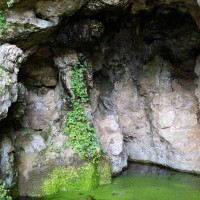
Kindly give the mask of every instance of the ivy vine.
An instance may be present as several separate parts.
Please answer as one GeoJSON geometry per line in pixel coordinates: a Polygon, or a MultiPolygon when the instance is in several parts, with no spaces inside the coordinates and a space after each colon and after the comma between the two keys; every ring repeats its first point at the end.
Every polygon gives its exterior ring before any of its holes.
{"type": "Polygon", "coordinates": [[[102,148],[100,143],[97,138],[95,132],[96,132],[92,122],[85,113],[84,108],[88,105],[89,101],[86,84],[85,85],[84,77],[85,73],[87,70],[87,63],[82,64],[78,62],[71,68],[73,68],[72,81],[72,93],[71,101],[73,109],[73,110],[68,112],[66,119],[66,125],[65,134],[69,136],[68,141],[68,143],[72,149],[84,159],[90,158],[94,161],[98,161],[100,157],[102,152],[102,148]]]}
{"type": "Polygon", "coordinates": [[[8,191],[9,192],[6,188],[5,182],[4,184],[0,179],[0,200],[12,200],[12,197],[8,195],[8,191]]]}

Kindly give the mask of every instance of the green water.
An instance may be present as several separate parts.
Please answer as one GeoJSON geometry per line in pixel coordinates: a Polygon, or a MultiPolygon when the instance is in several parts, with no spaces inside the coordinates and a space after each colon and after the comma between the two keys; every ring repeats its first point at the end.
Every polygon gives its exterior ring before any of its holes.
{"type": "Polygon", "coordinates": [[[200,177],[184,173],[181,173],[168,170],[153,166],[140,165],[136,164],[131,166],[129,170],[124,172],[120,177],[114,178],[112,184],[101,187],[93,191],[89,192],[61,192],[53,196],[49,197],[45,199],[52,200],[200,200],[200,177]]]}

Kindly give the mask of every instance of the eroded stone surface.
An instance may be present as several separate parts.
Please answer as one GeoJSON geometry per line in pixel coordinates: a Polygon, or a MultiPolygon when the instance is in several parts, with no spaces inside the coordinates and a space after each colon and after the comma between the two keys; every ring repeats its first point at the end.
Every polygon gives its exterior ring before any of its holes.
{"type": "Polygon", "coordinates": [[[0,46],[0,120],[6,117],[7,115],[8,110],[11,105],[11,103],[16,102],[18,94],[17,77],[20,65],[24,59],[25,57],[22,50],[17,47],[18,46],[7,44],[3,44],[5,45],[0,46]]]}
{"type": "Polygon", "coordinates": [[[23,126],[25,127],[29,127],[35,130],[42,130],[48,127],[48,125],[52,123],[52,126],[55,126],[55,121],[56,123],[59,119],[59,112],[57,109],[59,106],[59,99],[58,94],[56,94],[55,90],[50,90],[45,91],[45,89],[40,93],[42,94],[37,94],[37,93],[33,91],[29,91],[28,94],[27,99],[28,99],[27,103],[27,107],[25,115],[23,118],[23,126]]]}
{"type": "Polygon", "coordinates": [[[29,34],[42,31],[42,30],[47,29],[56,25],[57,24],[46,20],[45,20],[37,18],[33,10],[26,10],[18,9],[16,10],[12,10],[7,13],[6,17],[6,21],[7,25],[5,28],[3,35],[0,39],[3,41],[7,41],[13,39],[15,39],[28,36],[29,34]]]}
{"type": "Polygon", "coordinates": [[[114,115],[109,115],[97,123],[100,123],[98,124],[100,133],[100,139],[102,143],[103,147],[108,154],[110,158],[112,165],[112,172],[115,173],[119,173],[123,168],[127,166],[127,155],[125,147],[123,140],[123,136],[120,128],[116,118],[114,115]]]}
{"type": "MultiPolygon", "coordinates": [[[[199,157],[197,144],[199,140],[199,126],[198,115],[199,111],[198,94],[198,78],[196,81],[197,87],[195,91],[195,77],[194,68],[196,56],[190,51],[197,45],[191,40],[183,44],[180,43],[184,39],[180,35],[174,38],[169,30],[173,30],[176,36],[176,27],[167,29],[161,24],[160,18],[153,22],[152,26],[145,25],[144,37],[148,37],[147,41],[147,46],[143,48],[141,53],[143,62],[136,57],[137,52],[130,51],[131,47],[131,36],[124,31],[120,32],[112,43],[112,47],[103,46],[104,52],[93,61],[94,66],[98,66],[95,73],[95,88],[91,94],[91,99],[95,122],[97,128],[102,135],[101,139],[103,144],[107,144],[106,149],[112,159],[112,153],[119,158],[141,161],[157,163],[175,168],[181,170],[199,173],[198,163],[199,157]],[[109,138],[116,134],[116,142],[113,142],[114,145],[121,145],[119,149],[124,147],[123,154],[113,153],[116,150],[109,148],[109,138]],[[172,36],[163,42],[163,34],[164,33],[172,36]],[[123,138],[120,143],[117,136],[122,134],[123,138]],[[158,33],[153,32],[161,28],[163,33],[158,33]],[[101,70],[99,62],[104,63],[101,70]],[[181,44],[178,51],[176,44],[181,44]],[[187,147],[187,141],[192,145],[187,147]],[[115,120],[110,120],[111,116],[115,120]]],[[[113,166],[123,167],[125,162],[121,162],[111,159],[113,166]]],[[[195,69],[196,74],[199,76],[199,57],[195,69]]],[[[199,38],[198,30],[192,33],[194,37],[199,38]]],[[[167,11],[170,16],[173,12],[167,11]]],[[[189,27],[185,25],[185,31],[189,27]]]]}
{"type": "Polygon", "coordinates": [[[64,14],[68,16],[72,16],[75,12],[79,10],[83,5],[87,3],[87,1],[83,0],[55,0],[57,1],[53,0],[55,1],[38,1],[36,5],[36,12],[41,14],[46,17],[51,19],[57,17],[59,17],[64,14]]]}
{"type": "Polygon", "coordinates": [[[14,148],[13,141],[9,138],[6,136],[5,135],[2,139],[1,137],[0,150],[1,155],[0,160],[0,175],[3,180],[7,183],[9,187],[12,187],[16,185],[17,179],[17,170],[15,169],[14,162],[14,148]]]}
{"type": "Polygon", "coordinates": [[[159,66],[163,67],[163,62],[161,59],[160,62],[155,61],[154,66],[158,66],[156,73],[152,74],[152,63],[147,64],[148,68],[147,69],[145,65],[145,70],[150,70],[147,74],[151,74],[148,79],[142,71],[140,76],[144,76],[145,83],[141,81],[141,91],[149,91],[153,93],[144,93],[148,96],[147,99],[146,105],[150,108],[149,117],[151,121],[151,140],[147,141],[143,140],[143,145],[147,146],[148,151],[147,152],[143,150],[139,155],[135,155],[134,143],[133,141],[128,144],[128,147],[132,146],[130,153],[130,158],[134,160],[144,160],[161,164],[169,166],[178,169],[189,171],[194,171],[199,172],[197,165],[199,157],[198,153],[194,153],[197,149],[197,144],[199,139],[198,128],[198,119],[197,115],[199,111],[198,104],[197,100],[194,94],[190,91],[185,90],[184,88],[173,85],[173,92],[169,81],[171,75],[166,73],[160,74],[159,66]],[[169,86],[167,91],[162,89],[162,85],[169,86]],[[184,145],[189,141],[194,145],[184,145]],[[164,80],[163,84],[160,84],[160,79],[164,80]],[[146,157],[146,155],[155,155],[152,157],[146,157]],[[157,86],[158,90],[154,90],[157,86]],[[151,86],[148,84],[151,83],[151,86]],[[152,151],[148,150],[152,149],[152,151]]]}

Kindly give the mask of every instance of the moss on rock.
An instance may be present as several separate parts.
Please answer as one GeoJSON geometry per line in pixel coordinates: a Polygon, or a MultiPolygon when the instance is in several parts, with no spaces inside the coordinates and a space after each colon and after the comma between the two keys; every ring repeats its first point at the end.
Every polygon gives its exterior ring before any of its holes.
{"type": "Polygon", "coordinates": [[[52,172],[48,175],[48,177],[44,182],[42,188],[45,195],[51,195],[57,193],[61,191],[90,191],[98,187],[98,186],[107,184],[111,183],[111,173],[110,166],[109,162],[105,160],[101,160],[97,165],[97,163],[89,162],[79,166],[58,167],[54,168],[52,172]]]}
{"type": "Polygon", "coordinates": [[[104,158],[106,159],[101,159],[97,167],[97,169],[99,176],[99,184],[100,186],[108,184],[112,183],[111,182],[111,167],[110,163],[109,158],[104,158]]]}

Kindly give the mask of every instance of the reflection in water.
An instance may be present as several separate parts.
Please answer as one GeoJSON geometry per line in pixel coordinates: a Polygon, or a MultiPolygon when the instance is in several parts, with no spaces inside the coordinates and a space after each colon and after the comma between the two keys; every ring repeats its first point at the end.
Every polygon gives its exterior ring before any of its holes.
{"type": "Polygon", "coordinates": [[[191,174],[182,173],[163,168],[157,166],[145,165],[135,163],[131,163],[128,170],[124,171],[121,176],[114,178],[112,184],[101,187],[93,191],[89,192],[83,192],[79,191],[71,192],[61,192],[58,194],[41,199],[46,200],[200,200],[200,176],[191,175],[191,174]]]}
{"type": "MultiPolygon", "coordinates": [[[[137,163],[130,163],[130,164],[127,170],[125,170],[122,174],[122,176],[127,176],[135,174],[148,175],[154,175],[159,178],[159,177],[162,178],[170,180],[179,182],[193,186],[198,188],[199,190],[200,188],[200,176],[198,175],[186,173],[182,173],[171,169],[170,168],[166,168],[161,166],[145,164],[137,163]]],[[[200,200],[200,196],[199,199],[200,200]]]]}

